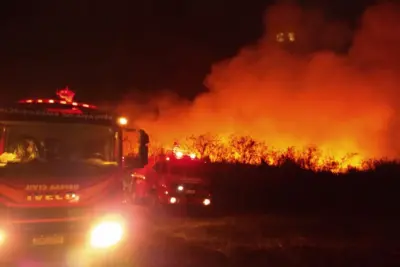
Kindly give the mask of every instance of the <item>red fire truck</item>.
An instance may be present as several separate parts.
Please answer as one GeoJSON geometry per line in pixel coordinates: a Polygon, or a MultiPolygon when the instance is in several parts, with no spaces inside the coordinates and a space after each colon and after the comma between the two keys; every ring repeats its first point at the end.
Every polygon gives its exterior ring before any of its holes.
{"type": "Polygon", "coordinates": [[[51,99],[27,99],[6,107],[0,107],[0,262],[8,261],[28,263],[32,257],[41,256],[40,252],[51,254],[48,249],[57,247],[57,260],[67,260],[61,255],[70,255],[68,249],[79,251],[82,260],[99,259],[104,255],[112,259],[118,255],[130,240],[130,226],[124,212],[127,205],[123,205],[123,180],[130,176],[132,168],[142,167],[147,164],[149,136],[142,130],[128,129],[126,119],[99,110],[93,105],[73,101],[74,93],[68,89],[58,91],[58,97],[51,99]],[[135,158],[124,161],[122,154],[123,135],[126,131],[137,132],[139,153],[135,158]]]}
{"type": "Polygon", "coordinates": [[[132,175],[136,184],[135,184],[132,196],[135,202],[150,204],[152,208],[157,208],[169,206],[185,206],[210,207],[212,200],[212,196],[210,188],[210,182],[208,170],[208,164],[203,160],[196,158],[195,154],[186,153],[178,149],[174,149],[165,155],[158,156],[156,160],[143,168],[137,169],[132,175]]]}

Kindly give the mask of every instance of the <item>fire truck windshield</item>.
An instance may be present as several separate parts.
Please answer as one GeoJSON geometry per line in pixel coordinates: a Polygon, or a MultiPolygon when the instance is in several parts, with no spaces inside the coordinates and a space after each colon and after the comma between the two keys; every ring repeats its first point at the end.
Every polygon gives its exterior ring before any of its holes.
{"type": "Polygon", "coordinates": [[[55,123],[29,122],[8,122],[4,124],[6,131],[4,137],[4,152],[0,157],[0,162],[3,166],[12,165],[18,165],[36,162],[56,164],[63,163],[64,165],[69,163],[102,166],[118,166],[118,132],[112,127],[87,124],[55,123]]]}

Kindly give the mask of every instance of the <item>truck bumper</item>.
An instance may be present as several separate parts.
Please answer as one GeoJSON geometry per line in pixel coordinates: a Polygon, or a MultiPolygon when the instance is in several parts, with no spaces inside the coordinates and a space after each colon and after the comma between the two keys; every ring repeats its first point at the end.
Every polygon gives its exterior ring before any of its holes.
{"type": "Polygon", "coordinates": [[[82,224],[76,229],[71,229],[65,224],[42,224],[33,224],[21,226],[21,225],[9,227],[6,231],[6,236],[0,246],[0,266],[9,266],[7,264],[22,266],[46,266],[104,266],[112,262],[123,261],[128,252],[129,242],[128,237],[117,244],[113,246],[105,248],[93,248],[90,244],[90,235],[91,227],[87,224],[82,224]],[[36,242],[40,236],[44,240],[51,240],[47,242],[36,242]]]}
{"type": "Polygon", "coordinates": [[[88,266],[121,266],[119,265],[114,265],[120,262],[124,264],[128,254],[121,251],[120,248],[116,249],[102,249],[97,250],[77,244],[78,245],[46,246],[41,247],[19,248],[15,249],[9,253],[0,253],[1,257],[0,266],[28,266],[32,267],[39,266],[77,266],[75,267],[83,266],[87,267],[88,266]]]}
{"type": "Polygon", "coordinates": [[[161,200],[161,204],[166,204],[172,206],[182,206],[180,205],[190,206],[209,207],[212,205],[212,201],[211,197],[200,197],[174,196],[166,196],[168,197],[163,197],[161,200]]]}

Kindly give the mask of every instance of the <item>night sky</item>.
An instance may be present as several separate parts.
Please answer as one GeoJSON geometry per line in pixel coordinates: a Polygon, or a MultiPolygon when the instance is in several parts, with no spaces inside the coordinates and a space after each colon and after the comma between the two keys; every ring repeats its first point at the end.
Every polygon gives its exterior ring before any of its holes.
{"type": "MultiPolygon", "coordinates": [[[[0,87],[2,91],[2,100],[10,100],[27,96],[52,96],[56,89],[69,85],[81,99],[97,101],[104,98],[118,100],[131,90],[145,91],[172,90],[184,97],[191,98],[204,90],[203,81],[212,64],[222,59],[233,56],[241,47],[257,40],[263,34],[263,14],[267,6],[274,2],[265,0],[240,1],[208,0],[141,0],[89,1],[82,0],[30,1],[14,0],[0,6],[1,60],[1,72],[0,87]]],[[[301,1],[304,5],[324,8],[328,17],[339,18],[354,22],[365,6],[367,1],[351,1],[352,5],[348,7],[348,1],[301,1]]]]}

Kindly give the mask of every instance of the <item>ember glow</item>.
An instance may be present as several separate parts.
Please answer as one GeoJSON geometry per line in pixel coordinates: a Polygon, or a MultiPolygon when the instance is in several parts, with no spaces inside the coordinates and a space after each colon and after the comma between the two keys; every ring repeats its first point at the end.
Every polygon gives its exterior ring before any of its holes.
{"type": "Polygon", "coordinates": [[[360,26],[353,34],[343,22],[325,21],[321,13],[304,10],[292,5],[277,5],[266,11],[265,21],[266,34],[258,42],[242,48],[234,57],[214,64],[209,75],[204,79],[209,91],[198,96],[192,103],[168,93],[150,97],[147,104],[133,105],[129,96],[119,109],[132,118],[138,118],[135,122],[152,133],[153,147],[170,146],[177,141],[193,152],[214,160],[238,161],[257,164],[262,160],[271,164],[278,164],[282,154],[298,160],[311,157],[315,168],[320,169],[336,162],[331,169],[342,170],[350,166],[362,168],[364,159],[398,158],[400,151],[400,100],[399,96],[400,78],[400,5],[385,3],[368,8],[362,17],[360,26]],[[288,47],[275,40],[279,32],[293,32],[296,38],[288,47]],[[352,45],[344,55],[334,52],[345,47],[347,41],[352,45]]]}

